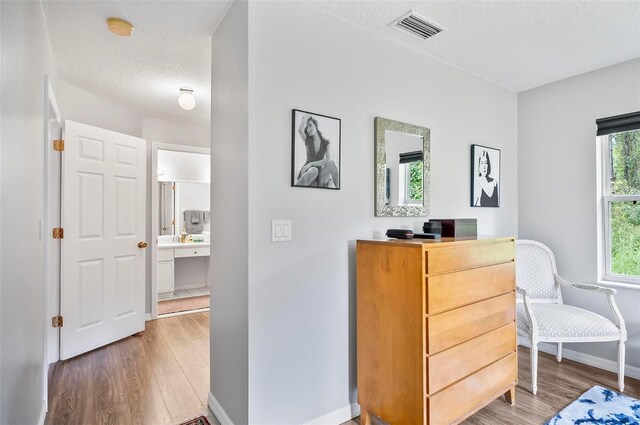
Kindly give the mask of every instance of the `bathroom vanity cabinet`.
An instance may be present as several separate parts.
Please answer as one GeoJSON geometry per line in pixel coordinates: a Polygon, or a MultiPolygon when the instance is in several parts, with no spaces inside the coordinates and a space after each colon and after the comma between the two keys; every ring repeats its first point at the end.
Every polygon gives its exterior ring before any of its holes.
{"type": "Polygon", "coordinates": [[[184,258],[201,257],[210,257],[210,243],[172,243],[170,244],[162,244],[158,245],[157,263],[157,289],[158,293],[162,293],[174,291],[176,284],[175,275],[176,277],[176,261],[180,261],[184,258]]]}

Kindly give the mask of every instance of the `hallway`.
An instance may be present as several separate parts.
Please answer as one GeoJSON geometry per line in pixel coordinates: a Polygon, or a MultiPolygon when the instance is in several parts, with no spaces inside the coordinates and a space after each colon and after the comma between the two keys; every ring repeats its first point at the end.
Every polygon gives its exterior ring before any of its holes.
{"type": "Polygon", "coordinates": [[[49,412],[46,419],[46,425],[81,424],[148,424],[169,425],[179,423],[200,415],[206,414],[209,389],[209,312],[178,316],[147,322],[145,332],[125,339],[58,364],[50,379],[49,398],[49,412]]]}

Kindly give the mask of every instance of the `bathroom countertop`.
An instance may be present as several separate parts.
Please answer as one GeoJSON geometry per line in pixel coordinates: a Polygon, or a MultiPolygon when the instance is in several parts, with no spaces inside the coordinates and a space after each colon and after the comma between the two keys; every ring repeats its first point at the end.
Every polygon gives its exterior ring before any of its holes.
{"type": "Polygon", "coordinates": [[[191,242],[183,243],[175,242],[166,243],[158,244],[158,249],[176,249],[183,248],[206,247],[210,247],[210,242],[191,242]]]}

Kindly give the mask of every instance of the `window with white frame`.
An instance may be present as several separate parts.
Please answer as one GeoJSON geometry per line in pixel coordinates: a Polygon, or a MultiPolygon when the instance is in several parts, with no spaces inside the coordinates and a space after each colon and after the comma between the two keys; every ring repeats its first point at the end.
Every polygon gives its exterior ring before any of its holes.
{"type": "Polygon", "coordinates": [[[640,283],[640,113],[598,120],[598,133],[602,149],[602,175],[603,179],[601,204],[603,236],[603,279],[631,283],[640,283]],[[629,124],[629,119],[636,117],[637,125],[629,124]],[[610,124],[615,120],[619,123],[615,126],[610,124]]]}

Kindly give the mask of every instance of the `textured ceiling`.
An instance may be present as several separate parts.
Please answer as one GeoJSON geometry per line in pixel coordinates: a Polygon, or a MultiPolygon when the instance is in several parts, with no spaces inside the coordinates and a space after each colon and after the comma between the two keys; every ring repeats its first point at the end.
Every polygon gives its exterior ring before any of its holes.
{"type": "Polygon", "coordinates": [[[632,59],[640,57],[640,1],[440,1],[310,1],[313,5],[353,23],[381,34],[411,48],[516,92],[632,59]],[[412,10],[448,29],[430,39],[421,40],[389,24],[412,10]]]}
{"type": "MultiPolygon", "coordinates": [[[[635,58],[640,57],[640,1],[369,1],[311,1],[312,5],[360,26],[381,34],[411,48],[516,92],[635,58]],[[389,25],[412,9],[447,29],[429,40],[421,40],[389,25]]],[[[191,121],[208,121],[210,110],[210,37],[231,4],[233,0],[183,1],[45,1],[43,5],[55,62],[60,77],[72,84],[148,115],[191,121]],[[128,38],[117,37],[107,31],[105,20],[112,16],[129,20],[136,27],[133,36],[128,38]],[[194,88],[198,106],[193,111],[184,111],[177,106],[178,89],[184,86],[194,88]]]]}
{"type": "Polygon", "coordinates": [[[76,86],[148,115],[198,122],[209,120],[210,106],[211,35],[230,6],[232,0],[218,1],[43,1],[43,7],[51,42],[54,60],[59,77],[76,86]],[[136,29],[131,37],[117,37],[107,30],[106,19],[110,17],[120,17],[132,23],[136,29]],[[190,112],[180,109],[177,103],[180,87],[193,87],[197,103],[196,108],[190,112]]]}

